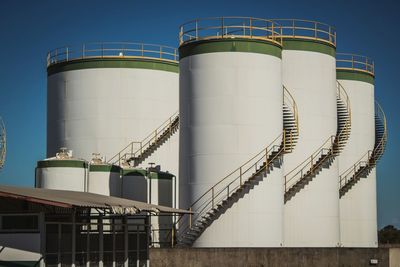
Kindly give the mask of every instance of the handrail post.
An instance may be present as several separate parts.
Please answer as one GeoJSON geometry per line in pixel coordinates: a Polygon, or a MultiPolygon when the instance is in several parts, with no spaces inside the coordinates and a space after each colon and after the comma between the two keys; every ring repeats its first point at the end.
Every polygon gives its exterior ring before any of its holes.
{"type": "Polygon", "coordinates": [[[239,168],[240,176],[239,177],[241,178],[239,179],[240,181],[240,186],[242,186],[242,167],[239,168]]]}
{"type": "Polygon", "coordinates": [[[351,60],[352,64],[352,69],[354,69],[354,55],[351,55],[352,62],[351,60]]]}
{"type": "Polygon", "coordinates": [[[85,44],[83,44],[82,47],[82,59],[86,58],[85,57],[85,44]]]}
{"type": "Polygon", "coordinates": [[[267,170],[269,162],[268,164],[268,146],[265,150],[266,156],[265,155],[266,165],[266,170],[267,170]]]}
{"type": "Polygon", "coordinates": [[[283,133],[283,151],[286,152],[286,130],[284,130],[283,133]]]}
{"type": "Polygon", "coordinates": [[[184,43],[183,42],[183,26],[180,27],[179,38],[180,44],[184,43]]]}
{"type": "Polygon", "coordinates": [[[140,154],[144,153],[143,152],[142,150],[143,146],[142,142],[140,142],[140,154]]]}
{"type": "Polygon", "coordinates": [[[141,56],[144,57],[144,45],[142,42],[141,47],[141,56]]]}
{"type": "Polygon", "coordinates": [[[317,35],[318,37],[317,32],[317,22],[314,22],[315,26],[314,28],[315,34],[315,39],[317,39],[317,35]]]}
{"type": "Polygon", "coordinates": [[[195,29],[195,36],[196,36],[195,40],[198,40],[198,21],[196,18],[196,22],[195,26],[196,24],[195,29]]]}
{"type": "Polygon", "coordinates": [[[331,30],[331,26],[329,26],[329,34],[328,32],[329,38],[329,42],[332,42],[331,30]]]}
{"type": "Polygon", "coordinates": [[[295,36],[295,20],[292,20],[292,34],[294,38],[295,36]]]}
{"type": "Polygon", "coordinates": [[[251,39],[253,35],[252,28],[252,17],[250,17],[250,24],[249,22],[250,26],[249,24],[250,28],[250,35],[251,39]]]}
{"type": "Polygon", "coordinates": [[[69,49],[70,48],[66,47],[66,60],[68,63],[69,55],[69,49]]]}
{"type": "Polygon", "coordinates": [[[214,187],[212,187],[212,209],[214,209],[214,187]]]}
{"type": "Polygon", "coordinates": [[[271,27],[272,33],[271,34],[271,38],[274,39],[274,24],[273,21],[271,27]]]}
{"type": "Polygon", "coordinates": [[[162,46],[160,46],[160,59],[162,59],[162,46]]]}
{"type": "Polygon", "coordinates": [[[192,226],[192,207],[190,207],[189,210],[190,214],[189,212],[189,227],[191,230],[192,226]]]}
{"type": "Polygon", "coordinates": [[[175,231],[174,226],[173,224],[171,231],[171,245],[172,249],[174,247],[174,243],[175,231]]]}
{"type": "Polygon", "coordinates": [[[293,148],[293,138],[292,129],[290,132],[290,152],[292,152],[293,148]]]}
{"type": "Polygon", "coordinates": [[[224,38],[224,19],[225,18],[221,17],[221,30],[222,30],[221,34],[221,38],[224,38]]]}

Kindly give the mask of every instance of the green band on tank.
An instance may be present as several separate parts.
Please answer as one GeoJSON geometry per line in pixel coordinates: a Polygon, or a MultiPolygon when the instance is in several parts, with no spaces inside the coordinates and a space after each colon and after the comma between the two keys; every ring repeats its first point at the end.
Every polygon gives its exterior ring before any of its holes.
{"type": "Polygon", "coordinates": [[[37,163],[37,167],[40,168],[59,167],[63,167],[82,168],[87,168],[87,162],[83,161],[75,160],[47,160],[43,161],[38,161],[37,163]]]}
{"type": "Polygon", "coordinates": [[[115,165],[90,165],[89,170],[92,172],[112,172],[119,173],[121,168],[115,165]]]}
{"type": "Polygon", "coordinates": [[[122,169],[122,175],[125,176],[141,176],[145,177],[147,175],[147,171],[143,169],[122,169]]]}
{"type": "Polygon", "coordinates": [[[98,68],[134,68],[156,70],[166,71],[171,72],[178,73],[179,71],[178,63],[171,62],[160,60],[154,59],[132,58],[95,58],[91,59],[82,59],[74,60],[66,62],[62,62],[51,65],[47,68],[47,72],[48,76],[61,72],[75,70],[89,69],[98,68]]]}
{"type": "Polygon", "coordinates": [[[174,176],[173,174],[164,172],[150,172],[149,177],[151,179],[157,179],[168,180],[172,180],[174,176]]]}
{"type": "Polygon", "coordinates": [[[336,72],[338,81],[339,80],[352,80],[365,82],[374,85],[374,76],[366,72],[354,70],[349,70],[337,69],[336,72]]]}
{"type": "Polygon", "coordinates": [[[247,39],[242,39],[237,38],[233,39],[227,39],[207,40],[191,42],[182,45],[179,48],[180,59],[189,56],[200,54],[220,52],[243,52],[256,53],[270,55],[281,58],[282,52],[282,48],[277,44],[270,42],[263,41],[259,40],[247,39]]]}
{"type": "Polygon", "coordinates": [[[286,50],[293,50],[308,51],[321,53],[329,55],[333,57],[337,56],[336,55],[336,48],[331,44],[327,43],[317,40],[313,40],[297,38],[284,38],[283,41],[283,49],[286,50]]]}

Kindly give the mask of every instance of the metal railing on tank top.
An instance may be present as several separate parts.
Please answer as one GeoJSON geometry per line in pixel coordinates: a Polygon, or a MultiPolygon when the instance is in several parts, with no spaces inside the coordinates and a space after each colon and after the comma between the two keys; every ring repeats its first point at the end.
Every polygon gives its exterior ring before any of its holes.
{"type": "Polygon", "coordinates": [[[333,27],[327,24],[315,21],[298,19],[270,19],[277,23],[281,27],[282,31],[282,38],[297,38],[304,39],[317,40],[331,44],[336,46],[336,29],[333,27]]]}
{"type": "Polygon", "coordinates": [[[194,41],[216,39],[242,38],[251,39],[256,39],[270,41],[281,45],[282,41],[281,37],[282,33],[282,29],[278,24],[271,20],[258,18],[246,17],[234,17],[230,16],[228,17],[213,17],[196,19],[185,23],[180,26],[180,31],[179,36],[180,44],[187,43],[194,41]]]}
{"type": "Polygon", "coordinates": [[[57,48],[48,52],[47,57],[47,66],[53,65],[58,63],[84,59],[107,58],[117,58],[122,59],[127,58],[132,58],[155,59],[172,62],[176,63],[179,59],[178,51],[175,47],[164,46],[153,44],[122,42],[98,42],[96,43],[86,43],[79,46],[68,46],[57,48]]]}
{"type": "Polygon", "coordinates": [[[366,72],[374,76],[374,61],[371,59],[365,56],[353,54],[343,53],[337,53],[336,56],[336,65],[337,69],[348,70],[355,70],[359,71],[366,72]]]}

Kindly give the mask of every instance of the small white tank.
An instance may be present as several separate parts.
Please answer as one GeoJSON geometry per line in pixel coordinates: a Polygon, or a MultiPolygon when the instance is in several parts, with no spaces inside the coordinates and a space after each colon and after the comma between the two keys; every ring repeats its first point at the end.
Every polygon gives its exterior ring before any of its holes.
{"type": "Polygon", "coordinates": [[[55,157],[43,160],[37,162],[36,175],[36,187],[40,188],[64,190],[79,191],[87,191],[86,182],[88,163],[84,160],[76,159],[72,157],[72,151],[69,151],[65,148],[61,148],[59,153],[57,153],[55,157]]]}
{"type": "Polygon", "coordinates": [[[98,154],[95,154],[92,160],[89,165],[88,188],[88,192],[99,194],[112,196],[121,197],[121,179],[120,174],[121,168],[118,166],[105,163],[102,159],[98,157],[98,154]]]}

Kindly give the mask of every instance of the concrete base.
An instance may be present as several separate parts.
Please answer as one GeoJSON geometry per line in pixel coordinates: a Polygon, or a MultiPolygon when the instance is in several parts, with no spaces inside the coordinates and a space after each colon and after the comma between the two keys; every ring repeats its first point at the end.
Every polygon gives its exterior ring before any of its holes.
{"type": "Polygon", "coordinates": [[[240,266],[251,266],[308,267],[344,267],[369,266],[392,267],[400,267],[400,254],[399,248],[186,248],[176,248],[172,249],[150,249],[150,263],[151,267],[178,266],[192,267],[209,266],[229,267],[240,266]],[[379,261],[377,264],[371,263],[371,259],[379,261]]]}

